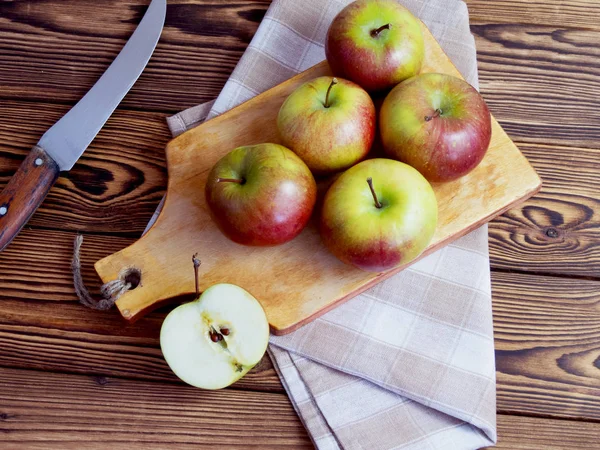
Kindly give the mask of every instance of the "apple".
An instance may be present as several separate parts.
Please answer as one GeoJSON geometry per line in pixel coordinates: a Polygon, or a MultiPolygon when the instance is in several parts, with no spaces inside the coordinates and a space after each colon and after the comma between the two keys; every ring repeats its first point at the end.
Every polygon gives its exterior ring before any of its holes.
{"type": "MultiPolygon", "coordinates": [[[[240,287],[230,284],[217,284],[207,288],[200,297],[197,289],[197,300],[179,306],[168,314],[161,327],[160,338],[161,350],[171,370],[183,381],[193,386],[208,389],[219,389],[228,386],[241,378],[262,359],[268,345],[269,327],[265,313],[259,302],[250,294],[240,287]]],[[[196,287],[199,261],[194,256],[194,265],[196,272],[196,287]]]]}
{"type": "Polygon", "coordinates": [[[395,0],[358,0],[345,7],[334,19],[328,30],[325,49],[327,60],[335,75],[352,80],[370,92],[385,90],[420,72],[424,57],[424,40],[420,23],[409,11],[395,0]]]}
{"type": "Polygon", "coordinates": [[[371,148],[375,133],[376,114],[374,105],[368,93],[356,84],[350,81],[325,76],[317,78],[303,84],[290,94],[283,104],[278,114],[277,123],[282,142],[299,156],[314,173],[329,173],[339,171],[350,167],[365,157],[371,148]]]}
{"type": "Polygon", "coordinates": [[[364,161],[344,172],[332,185],[326,193],[323,205],[320,230],[322,239],[327,248],[340,260],[363,270],[373,272],[383,272],[408,263],[420,255],[430,242],[437,226],[438,209],[435,194],[429,182],[415,169],[401,162],[383,158],[377,158],[364,161]]]}
{"type": "Polygon", "coordinates": [[[426,73],[409,79],[394,88],[385,99],[380,112],[380,132],[384,148],[388,156],[407,163],[419,170],[428,180],[436,182],[450,181],[459,178],[474,169],[482,160],[490,144],[492,130],[490,113],[485,102],[477,90],[461,79],[443,74],[426,73]]]}
{"type": "Polygon", "coordinates": [[[298,235],[306,225],[312,213],[316,200],[317,189],[315,179],[306,164],[295,154],[287,148],[277,144],[267,143],[236,148],[217,162],[208,175],[205,191],[206,200],[213,220],[224,234],[233,241],[244,245],[261,246],[273,246],[289,241],[298,235]]]}

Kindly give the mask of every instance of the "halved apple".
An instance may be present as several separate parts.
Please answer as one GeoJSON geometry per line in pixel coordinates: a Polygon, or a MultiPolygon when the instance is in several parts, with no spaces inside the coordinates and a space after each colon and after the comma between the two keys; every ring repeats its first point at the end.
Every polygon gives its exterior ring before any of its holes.
{"type": "Polygon", "coordinates": [[[269,326],[264,310],[258,301],[249,293],[240,287],[232,284],[216,284],[207,289],[197,300],[180,306],[168,314],[161,328],[160,341],[162,352],[169,366],[178,377],[188,384],[205,389],[218,389],[226,387],[237,381],[261,360],[267,348],[269,336],[269,326]]]}

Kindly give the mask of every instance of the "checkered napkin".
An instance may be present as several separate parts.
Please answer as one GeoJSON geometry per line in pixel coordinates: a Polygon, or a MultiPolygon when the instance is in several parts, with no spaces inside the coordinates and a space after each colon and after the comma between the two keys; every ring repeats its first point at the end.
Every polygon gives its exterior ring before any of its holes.
{"type": "MultiPolygon", "coordinates": [[[[487,230],[485,226],[442,249],[289,335],[271,338],[269,353],[294,406],[318,449],[473,449],[494,444],[496,439],[495,372],[487,230]]],[[[323,44],[330,21],[350,0],[274,0],[250,45],[216,101],[189,109],[169,119],[170,130],[177,135],[214,116],[218,115],[323,60],[323,44]]],[[[460,0],[403,0],[404,5],[424,21],[466,79],[477,87],[477,70],[474,40],[469,30],[467,6],[460,0]]]]}

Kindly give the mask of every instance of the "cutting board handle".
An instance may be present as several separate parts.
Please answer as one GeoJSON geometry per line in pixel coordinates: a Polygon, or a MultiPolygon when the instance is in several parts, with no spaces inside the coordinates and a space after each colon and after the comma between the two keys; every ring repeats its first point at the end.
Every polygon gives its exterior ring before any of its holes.
{"type": "MultiPolygon", "coordinates": [[[[120,295],[115,304],[123,317],[130,322],[134,322],[142,316],[159,307],[175,301],[181,301],[183,295],[191,295],[195,292],[194,271],[192,259],[193,254],[201,252],[201,248],[190,248],[183,252],[173,255],[171,241],[165,238],[165,229],[172,229],[175,225],[168,216],[161,214],[156,222],[144,236],[130,246],[95,263],[95,269],[105,285],[116,280],[121,280],[115,285],[120,288],[124,284],[130,284],[130,289],[120,295]],[[174,265],[179,264],[180,269],[176,271],[175,276],[164,277],[174,265]]],[[[201,276],[204,268],[201,264],[200,271],[201,276]]],[[[207,287],[201,284],[201,290],[207,287]]]]}

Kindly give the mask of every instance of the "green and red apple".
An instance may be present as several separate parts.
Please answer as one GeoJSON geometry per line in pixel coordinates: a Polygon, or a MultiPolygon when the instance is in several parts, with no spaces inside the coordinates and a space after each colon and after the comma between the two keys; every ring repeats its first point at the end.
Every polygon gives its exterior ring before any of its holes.
{"type": "MultiPolygon", "coordinates": [[[[188,384],[205,389],[219,389],[228,386],[241,378],[262,359],[268,345],[269,327],[265,313],[259,302],[250,294],[240,287],[230,284],[216,284],[207,289],[195,301],[181,305],[168,314],[161,328],[160,339],[161,350],[171,370],[181,379],[188,384]]],[[[196,259],[194,263],[196,270],[199,263],[196,259]]]]}
{"type": "Polygon", "coordinates": [[[428,73],[409,79],[395,87],[387,96],[380,111],[380,132],[384,148],[388,156],[404,162],[416,168],[430,181],[439,182],[454,180],[470,172],[481,162],[490,144],[492,130],[490,113],[485,102],[477,90],[461,79],[449,75],[428,73]]]}
{"type": "Polygon", "coordinates": [[[438,209],[435,194],[430,184],[418,171],[404,163],[390,159],[378,158],[364,161],[344,172],[332,185],[327,192],[323,204],[320,230],[322,239],[329,250],[340,260],[366,271],[383,272],[408,263],[420,255],[430,242],[437,226],[438,209]]]}
{"type": "Polygon", "coordinates": [[[350,81],[324,76],[304,83],[288,96],[280,109],[277,120],[278,128],[283,144],[295,152],[314,173],[330,173],[346,169],[364,158],[370,150],[374,138],[376,117],[375,107],[368,93],[358,85],[350,81]]]}
{"type": "Polygon", "coordinates": [[[287,148],[277,144],[267,143],[236,148],[216,163],[208,177],[205,190],[206,200],[213,220],[224,234],[233,241],[244,245],[259,246],[270,246],[282,244],[289,241],[298,235],[310,219],[316,200],[317,189],[315,179],[307,166],[297,155],[287,148]]]}
{"type": "Polygon", "coordinates": [[[385,90],[391,88],[402,81],[419,73],[424,59],[424,40],[420,23],[409,11],[395,0],[358,0],[345,7],[334,19],[328,31],[325,49],[327,60],[335,75],[352,80],[370,92],[385,90]]]}

